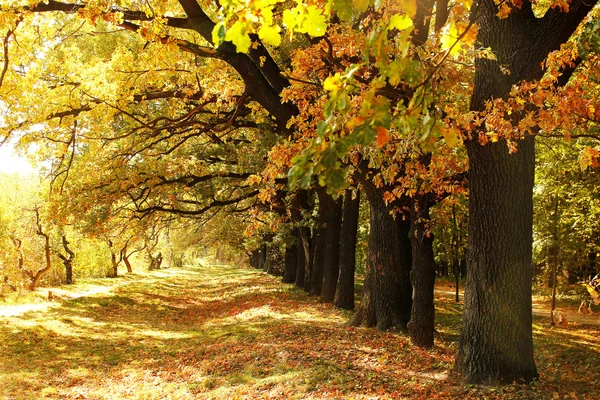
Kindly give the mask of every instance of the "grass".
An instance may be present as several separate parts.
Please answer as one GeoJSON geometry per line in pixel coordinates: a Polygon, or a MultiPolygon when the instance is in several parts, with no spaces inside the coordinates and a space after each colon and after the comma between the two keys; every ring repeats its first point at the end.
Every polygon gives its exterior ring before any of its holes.
{"type": "Polygon", "coordinates": [[[307,398],[399,398],[546,399],[561,398],[596,399],[600,388],[600,329],[596,326],[570,326],[566,328],[550,328],[544,320],[534,320],[536,356],[541,378],[535,385],[511,385],[503,387],[484,387],[464,385],[452,371],[460,324],[461,305],[445,297],[437,297],[437,345],[431,350],[414,349],[403,334],[344,326],[351,314],[320,303],[314,298],[259,271],[227,266],[196,266],[152,272],[130,278],[103,281],[109,290],[95,291],[83,286],[53,303],[52,307],[0,318],[0,399],[152,399],[307,398]],[[88,295],[76,298],[77,290],[87,291],[88,295]]]}

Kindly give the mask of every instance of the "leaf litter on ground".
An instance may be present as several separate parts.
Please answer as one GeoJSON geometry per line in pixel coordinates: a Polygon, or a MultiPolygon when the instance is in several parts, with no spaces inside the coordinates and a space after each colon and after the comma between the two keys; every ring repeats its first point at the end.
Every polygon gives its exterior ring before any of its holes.
{"type": "Polygon", "coordinates": [[[600,328],[596,325],[570,325],[565,328],[553,328],[542,318],[534,318],[534,340],[540,380],[531,385],[516,384],[499,387],[465,385],[452,369],[458,341],[462,307],[447,296],[436,296],[436,344],[432,350],[414,348],[401,332],[380,332],[373,329],[347,327],[345,323],[351,315],[317,299],[260,271],[234,266],[197,266],[149,272],[125,285],[115,279],[112,289],[61,298],[53,307],[0,317],[0,398],[13,399],[254,399],[258,398],[289,399],[347,398],[352,399],[484,399],[596,399],[600,390],[600,328]]]}

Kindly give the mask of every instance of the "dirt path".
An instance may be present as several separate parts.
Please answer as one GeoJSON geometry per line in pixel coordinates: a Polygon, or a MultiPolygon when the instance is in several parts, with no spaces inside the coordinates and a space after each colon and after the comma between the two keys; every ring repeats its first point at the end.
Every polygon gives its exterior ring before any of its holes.
{"type": "MultiPolygon", "coordinates": [[[[572,323],[590,325],[600,326],[600,314],[584,315],[558,307],[557,309],[566,317],[568,323],[572,323]]],[[[550,307],[539,299],[535,298],[533,300],[532,309],[533,315],[539,317],[547,317],[549,320],[551,311],[550,307]]],[[[455,297],[455,291],[441,288],[436,288],[434,292],[438,295],[454,299],[455,297]]],[[[460,303],[462,303],[464,298],[464,291],[460,289],[459,294],[460,303]]]]}

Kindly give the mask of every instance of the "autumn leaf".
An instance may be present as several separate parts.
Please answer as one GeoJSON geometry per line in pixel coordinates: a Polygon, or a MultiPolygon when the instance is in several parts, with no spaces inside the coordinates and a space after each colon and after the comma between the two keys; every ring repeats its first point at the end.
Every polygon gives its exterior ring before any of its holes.
{"type": "Polygon", "coordinates": [[[324,91],[336,91],[341,89],[342,85],[341,78],[339,73],[337,73],[333,76],[331,76],[325,79],[323,86],[324,91]]]}
{"type": "Polygon", "coordinates": [[[590,167],[595,167],[600,165],[599,161],[600,155],[600,150],[590,147],[585,147],[579,156],[579,164],[582,171],[583,171],[590,167]]]}
{"type": "Polygon", "coordinates": [[[417,8],[417,0],[405,0],[401,2],[400,3],[402,8],[408,17],[413,18],[416,16],[417,8]]]}
{"type": "Polygon", "coordinates": [[[228,29],[225,36],[225,40],[233,42],[236,47],[237,52],[245,53],[248,52],[251,42],[246,26],[238,20],[232,27],[228,29]]]}
{"type": "Polygon", "coordinates": [[[389,130],[383,127],[379,126],[376,127],[377,135],[377,146],[380,148],[386,145],[389,141],[389,130]]]}
{"type": "Polygon", "coordinates": [[[281,43],[281,39],[280,30],[279,26],[274,26],[262,25],[258,32],[259,38],[265,43],[274,46],[279,46],[281,43]]]}
{"type": "Polygon", "coordinates": [[[567,13],[569,12],[570,2],[569,0],[553,0],[550,6],[552,9],[557,8],[561,10],[562,12],[567,13]]]}
{"type": "Polygon", "coordinates": [[[442,126],[443,127],[439,127],[440,132],[444,139],[444,140],[449,147],[456,147],[456,145],[460,142],[460,138],[455,130],[446,128],[442,126]]]}
{"type": "Polygon", "coordinates": [[[413,22],[411,18],[406,15],[395,15],[390,18],[389,27],[389,29],[396,29],[400,31],[404,30],[413,26],[413,22]]]}

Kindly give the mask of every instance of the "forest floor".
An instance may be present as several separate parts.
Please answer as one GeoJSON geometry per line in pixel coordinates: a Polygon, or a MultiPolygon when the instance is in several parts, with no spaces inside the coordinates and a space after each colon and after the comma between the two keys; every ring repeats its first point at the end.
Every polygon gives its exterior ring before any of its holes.
{"type": "Polygon", "coordinates": [[[600,392],[600,326],[571,321],[567,327],[549,327],[547,316],[534,318],[534,342],[540,379],[532,385],[515,384],[501,387],[463,385],[452,369],[456,351],[462,305],[443,293],[436,294],[436,345],[431,351],[414,348],[402,333],[344,326],[351,314],[336,309],[259,271],[229,266],[195,266],[152,272],[115,279],[97,280],[67,288],[52,289],[54,300],[33,302],[17,306],[0,304],[0,399],[223,399],[240,398],[313,399],[317,398],[394,399],[439,398],[484,399],[597,399],[600,392]]]}
{"type": "MultiPolygon", "coordinates": [[[[578,299],[574,299],[575,295],[568,298],[557,301],[556,310],[560,312],[563,319],[563,323],[569,325],[595,325],[600,326],[600,307],[592,304],[593,313],[587,313],[587,304],[584,308],[586,313],[579,313],[580,300],[578,295],[578,299]]],[[[550,296],[538,294],[534,294],[532,300],[532,309],[533,315],[542,319],[547,318],[550,322],[551,310],[551,300],[550,296]]],[[[455,286],[451,286],[446,282],[436,284],[436,294],[449,299],[455,299],[455,286]]],[[[464,302],[464,290],[462,286],[459,286],[459,303],[464,302]]],[[[580,298],[588,298],[586,294],[580,298]]]]}

